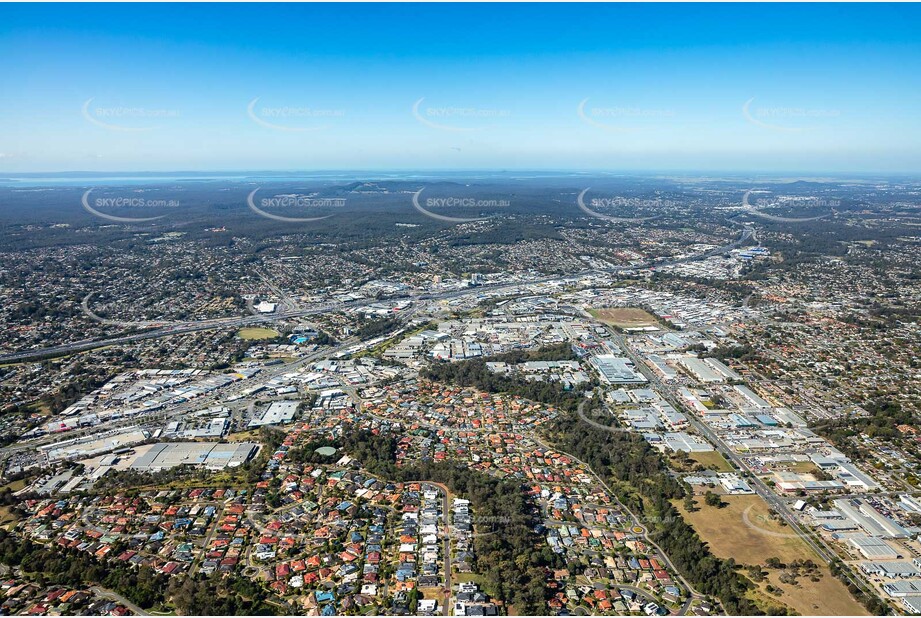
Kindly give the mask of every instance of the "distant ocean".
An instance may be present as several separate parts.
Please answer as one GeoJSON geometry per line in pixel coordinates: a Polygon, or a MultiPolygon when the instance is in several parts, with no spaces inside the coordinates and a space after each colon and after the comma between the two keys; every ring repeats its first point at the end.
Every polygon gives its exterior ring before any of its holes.
{"type": "Polygon", "coordinates": [[[414,180],[522,180],[546,178],[569,178],[590,175],[600,176],[609,175],[602,172],[543,172],[517,171],[513,172],[455,171],[406,172],[354,171],[331,171],[327,172],[232,172],[188,173],[176,172],[163,174],[159,173],[95,173],[91,172],[12,174],[0,176],[0,186],[13,187],[81,186],[110,186],[148,184],[229,182],[252,183],[293,182],[301,181],[360,182],[414,180]]]}

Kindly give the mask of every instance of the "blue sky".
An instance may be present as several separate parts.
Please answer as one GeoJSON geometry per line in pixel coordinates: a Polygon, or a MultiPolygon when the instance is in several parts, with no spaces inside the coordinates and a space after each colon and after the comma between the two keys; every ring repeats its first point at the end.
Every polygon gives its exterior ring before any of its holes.
{"type": "Polygon", "coordinates": [[[631,171],[652,170],[850,172],[916,172],[921,170],[921,36],[921,6],[902,4],[735,4],[601,5],[597,4],[267,5],[2,5],[0,12],[0,173],[43,171],[545,169],[631,171]]]}

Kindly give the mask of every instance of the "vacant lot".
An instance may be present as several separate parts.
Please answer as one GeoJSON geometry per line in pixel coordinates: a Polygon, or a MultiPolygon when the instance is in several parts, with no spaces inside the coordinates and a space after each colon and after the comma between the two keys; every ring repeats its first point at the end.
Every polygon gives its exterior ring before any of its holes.
{"type": "Polygon", "coordinates": [[[720,472],[732,472],[734,469],[724,457],[718,451],[710,451],[708,452],[700,452],[692,453],[688,456],[693,460],[706,468],[720,472]]]}
{"type": "Polygon", "coordinates": [[[0,506],[0,528],[9,531],[19,522],[19,518],[11,512],[11,506],[0,506]]]}
{"type": "Polygon", "coordinates": [[[245,340],[260,340],[273,339],[279,336],[278,332],[272,329],[266,328],[257,328],[242,328],[237,334],[238,337],[245,340]]]}
{"type": "MultiPolygon", "coordinates": [[[[758,495],[722,496],[727,505],[722,508],[706,506],[701,498],[696,499],[698,510],[692,513],[686,512],[681,501],[676,501],[675,505],[717,556],[723,558],[733,558],[737,563],[749,565],[764,564],[768,558],[777,557],[785,564],[798,560],[812,560],[818,564],[823,563],[801,538],[792,535],[791,530],[770,518],[766,504],[758,495]]],[[[820,569],[820,581],[814,583],[807,577],[801,577],[796,585],[779,583],[781,570],[769,569],[768,579],[753,596],[758,596],[788,605],[801,615],[866,615],[866,611],[851,596],[844,585],[831,575],[827,567],[823,565],[820,569]],[[780,596],[771,595],[764,591],[768,583],[784,591],[780,596]]]]}
{"type": "Polygon", "coordinates": [[[644,310],[639,308],[600,308],[598,309],[592,309],[588,312],[594,317],[604,323],[621,329],[651,326],[662,327],[656,318],[644,310]]]}
{"type": "Polygon", "coordinates": [[[726,504],[723,508],[705,506],[702,499],[697,500],[698,510],[688,514],[683,508],[683,504],[676,504],[704,541],[709,543],[714,554],[723,558],[733,557],[737,562],[747,564],[763,564],[769,557],[776,557],[785,562],[801,559],[818,560],[817,555],[797,536],[785,536],[792,534],[789,528],[771,519],[766,504],[760,497],[753,495],[721,496],[726,504]],[[749,524],[744,521],[743,516],[747,511],[749,524]]]}
{"type": "Polygon", "coordinates": [[[788,465],[790,471],[798,473],[807,474],[815,474],[819,472],[819,468],[815,464],[810,461],[806,462],[795,462],[788,465]]]}
{"type": "Polygon", "coordinates": [[[231,433],[226,436],[226,440],[233,442],[242,442],[249,441],[260,442],[261,434],[260,430],[258,428],[249,430],[231,433]]]}
{"type": "Polygon", "coordinates": [[[830,573],[827,567],[821,567],[821,581],[813,582],[806,578],[801,578],[795,586],[779,582],[782,570],[771,570],[766,581],[759,585],[758,591],[751,596],[756,599],[760,597],[770,599],[773,603],[781,602],[792,608],[798,615],[868,615],[867,610],[853,598],[842,583],[830,573]],[[768,594],[765,589],[768,583],[783,591],[781,595],[768,594]]]}
{"type": "Polygon", "coordinates": [[[10,491],[15,492],[20,491],[26,487],[27,483],[26,479],[20,479],[2,486],[0,489],[1,490],[9,489],[10,491]]]}

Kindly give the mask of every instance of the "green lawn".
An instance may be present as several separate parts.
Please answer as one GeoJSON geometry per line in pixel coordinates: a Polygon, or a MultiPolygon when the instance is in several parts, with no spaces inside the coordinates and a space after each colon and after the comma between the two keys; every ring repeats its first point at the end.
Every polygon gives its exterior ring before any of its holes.
{"type": "Polygon", "coordinates": [[[244,340],[260,340],[273,339],[279,336],[279,333],[273,329],[265,328],[252,327],[250,328],[242,328],[237,334],[238,337],[244,340]]]}

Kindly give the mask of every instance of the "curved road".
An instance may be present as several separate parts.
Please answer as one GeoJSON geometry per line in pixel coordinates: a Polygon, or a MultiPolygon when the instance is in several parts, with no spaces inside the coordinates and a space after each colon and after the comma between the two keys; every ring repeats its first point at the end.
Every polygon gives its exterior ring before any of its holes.
{"type": "Polygon", "coordinates": [[[135,615],[144,616],[149,616],[150,614],[135,604],[116,592],[99,586],[93,586],[89,589],[100,597],[117,602],[131,610],[135,615]]]}
{"type": "MultiPolygon", "coordinates": [[[[60,345],[19,351],[0,356],[0,363],[13,363],[64,355],[110,346],[200,331],[227,328],[236,328],[341,310],[352,307],[363,307],[379,303],[378,299],[364,299],[359,301],[337,302],[323,304],[310,308],[265,315],[223,318],[199,321],[183,322],[138,333],[99,339],[78,341],[60,345]]],[[[487,285],[435,294],[418,294],[407,296],[411,300],[442,300],[523,286],[551,282],[574,277],[588,277],[600,274],[614,274],[691,262],[709,258],[741,245],[751,238],[756,237],[753,229],[746,226],[737,240],[700,254],[678,259],[659,262],[652,260],[644,264],[581,271],[568,276],[543,277],[527,281],[487,285]]]]}
{"type": "Polygon", "coordinates": [[[614,427],[605,425],[588,418],[584,412],[584,408],[588,400],[585,400],[580,403],[577,409],[577,414],[582,421],[598,429],[614,433],[627,433],[631,431],[627,428],[621,427],[614,427]]]}
{"type": "MultiPolygon", "coordinates": [[[[767,505],[777,512],[790,527],[817,555],[823,561],[830,563],[838,557],[819,535],[813,536],[807,532],[793,514],[786,502],[766,485],[764,481],[751,471],[741,456],[734,451],[706,424],[698,418],[696,411],[678,401],[670,389],[643,361],[628,345],[624,336],[605,326],[614,341],[661,396],[677,410],[685,411],[691,426],[743,473],[747,473],[747,480],[757,495],[763,499],[767,505]]],[[[869,587],[847,567],[842,572],[847,581],[865,593],[874,594],[873,587],[869,587]]]]}
{"type": "Polygon", "coordinates": [[[595,471],[585,462],[571,454],[545,443],[534,435],[529,437],[540,445],[547,449],[563,454],[582,465],[601,485],[611,496],[617,505],[629,515],[635,527],[642,528],[643,532],[639,536],[650,546],[655,548],[659,555],[689,592],[692,598],[705,598],[705,596],[696,590],[685,578],[662,549],[649,538],[647,528],[641,525],[638,517],[620,501],[617,495],[595,471]]]}
{"type": "Polygon", "coordinates": [[[90,319],[104,325],[114,326],[131,329],[134,328],[153,328],[166,326],[172,323],[168,321],[141,321],[133,322],[114,320],[104,318],[95,313],[89,306],[89,302],[94,292],[89,292],[83,299],[81,303],[81,310],[90,319]]]}

